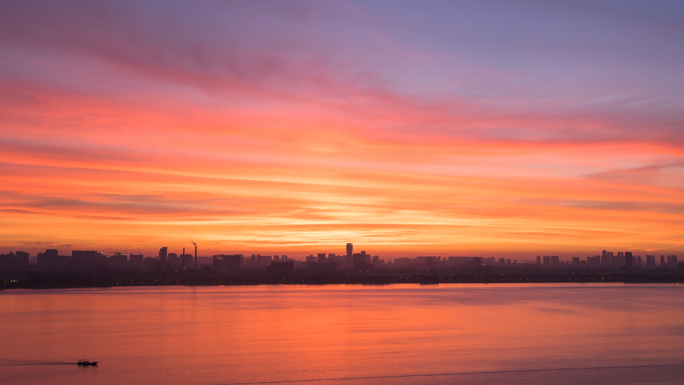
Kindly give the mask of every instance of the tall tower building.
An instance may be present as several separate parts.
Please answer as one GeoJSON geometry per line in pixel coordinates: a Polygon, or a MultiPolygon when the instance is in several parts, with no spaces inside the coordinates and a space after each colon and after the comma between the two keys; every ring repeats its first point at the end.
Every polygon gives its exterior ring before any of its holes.
{"type": "Polygon", "coordinates": [[[346,258],[346,266],[351,269],[353,266],[353,244],[351,243],[347,243],[346,246],[347,257],[346,258]]]}
{"type": "Polygon", "coordinates": [[[159,256],[160,262],[164,262],[163,263],[167,262],[167,256],[168,254],[167,247],[161,247],[159,251],[159,256]]]}
{"type": "Polygon", "coordinates": [[[624,252],[624,256],[625,264],[626,269],[631,270],[634,266],[634,262],[632,252],[624,252]]]}

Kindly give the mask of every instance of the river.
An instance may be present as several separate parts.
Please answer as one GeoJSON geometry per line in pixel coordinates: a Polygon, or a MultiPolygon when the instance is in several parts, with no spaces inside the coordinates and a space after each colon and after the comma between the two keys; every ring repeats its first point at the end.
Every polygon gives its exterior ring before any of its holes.
{"type": "Polygon", "coordinates": [[[684,285],[569,284],[445,284],[372,286],[350,285],[307,286],[124,287],[104,289],[14,290],[0,291],[0,382],[7,384],[341,384],[611,384],[684,384],[684,285]],[[74,364],[80,358],[99,361],[98,367],[79,367],[74,364]]]}

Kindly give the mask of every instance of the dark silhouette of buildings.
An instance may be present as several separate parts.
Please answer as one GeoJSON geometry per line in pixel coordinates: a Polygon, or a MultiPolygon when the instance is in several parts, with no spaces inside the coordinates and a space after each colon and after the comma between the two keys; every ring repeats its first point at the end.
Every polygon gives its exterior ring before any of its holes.
{"type": "Polygon", "coordinates": [[[602,252],[601,256],[573,257],[571,261],[562,261],[556,256],[525,260],[520,264],[508,258],[419,256],[414,258],[398,258],[388,263],[363,251],[352,255],[351,267],[346,264],[347,255],[321,254],[317,257],[311,255],[306,262],[289,259],[284,255],[280,258],[257,255],[246,258],[239,254],[219,254],[212,257],[195,257],[203,263],[198,269],[191,268],[192,255],[184,253],[175,267],[171,261],[172,253],[163,253],[158,257],[145,257],[141,254],[124,254],[118,252],[108,257],[98,251],[72,251],[70,255],[61,255],[54,248],[38,254],[37,265],[28,264],[28,253],[18,252],[0,256],[0,288],[17,287],[57,287],[168,284],[236,284],[367,283],[512,282],[675,282],[684,283],[684,263],[679,263],[676,255],[662,256],[660,264],[656,264],[656,255],[646,255],[644,267],[640,262],[642,257],[629,252],[602,252]],[[604,257],[608,258],[609,266],[603,266],[604,257]],[[166,256],[168,263],[161,262],[166,256]],[[180,260],[189,264],[184,267],[180,260]]]}
{"type": "Polygon", "coordinates": [[[131,254],[129,257],[129,261],[131,268],[135,270],[139,270],[144,268],[144,255],[142,254],[131,254]]]}
{"type": "Polygon", "coordinates": [[[182,266],[185,268],[189,268],[193,266],[193,255],[191,254],[185,254],[185,252],[182,256],[182,266]]]}
{"type": "Polygon", "coordinates": [[[58,250],[54,249],[47,249],[45,253],[38,253],[37,258],[37,269],[45,271],[65,271],[68,269],[67,262],[67,256],[61,255],[58,254],[58,250]]]}
{"type": "Polygon", "coordinates": [[[0,272],[12,272],[25,271],[29,270],[30,265],[29,262],[29,253],[21,251],[16,252],[12,252],[5,254],[0,255],[0,272]]]}
{"type": "Polygon", "coordinates": [[[71,258],[72,260],[72,264],[75,270],[92,270],[103,267],[102,264],[103,258],[101,258],[98,252],[94,250],[87,250],[83,251],[77,250],[72,252],[71,258]]]}
{"type": "Polygon", "coordinates": [[[167,258],[168,252],[167,247],[161,247],[159,251],[159,260],[161,263],[165,263],[167,262],[167,258]]]}
{"type": "MultiPolygon", "coordinates": [[[[301,271],[307,274],[333,274],[341,270],[351,273],[365,273],[382,271],[395,273],[401,270],[429,272],[437,272],[453,269],[464,269],[482,267],[476,271],[482,273],[510,269],[518,272],[527,271],[534,273],[541,271],[562,271],[591,270],[613,274],[624,271],[673,270],[680,268],[677,255],[663,255],[657,265],[655,255],[646,255],[643,265],[641,257],[627,251],[610,252],[603,249],[601,255],[583,257],[574,257],[569,261],[561,261],[558,256],[540,256],[535,259],[523,260],[521,264],[508,258],[419,256],[414,258],[400,257],[387,263],[378,256],[372,256],[364,251],[352,255],[351,265],[348,261],[348,255],[320,253],[306,257],[306,262],[290,260],[284,255],[275,257],[257,254],[247,258],[238,254],[231,255],[219,254],[212,257],[194,257],[196,261],[203,260],[197,271],[212,271],[227,275],[245,272],[264,273],[301,271]]],[[[159,256],[146,258],[141,254],[132,254],[128,255],[118,252],[108,257],[102,253],[92,250],[73,250],[70,255],[60,255],[56,249],[50,249],[38,254],[35,266],[29,263],[28,253],[18,252],[0,256],[0,272],[19,271],[52,271],[57,272],[80,271],[131,271],[135,270],[174,271],[191,270],[193,255],[184,253],[179,257],[174,253],[168,253],[167,248],[163,247],[159,249],[159,256]]],[[[346,246],[347,251],[353,251],[353,245],[349,242],[346,246]]]]}
{"type": "Polygon", "coordinates": [[[213,269],[222,274],[236,273],[240,271],[241,266],[243,262],[243,254],[227,255],[222,254],[218,255],[213,255],[213,269]]]}
{"type": "Polygon", "coordinates": [[[361,253],[353,254],[352,259],[352,265],[354,270],[367,271],[372,269],[375,267],[370,263],[370,256],[365,251],[361,251],[361,253]]]}
{"type": "Polygon", "coordinates": [[[633,267],[633,257],[632,252],[625,252],[624,255],[624,265],[627,270],[631,270],[633,267]]]}
{"type": "Polygon", "coordinates": [[[294,261],[275,261],[270,264],[272,265],[267,268],[271,272],[294,272],[295,270],[295,266],[294,261]]]}
{"type": "Polygon", "coordinates": [[[130,267],[127,255],[116,252],[115,255],[109,257],[107,263],[108,261],[108,268],[114,270],[120,270],[129,269],[130,267]]]}
{"type": "Polygon", "coordinates": [[[353,244],[351,243],[347,243],[346,246],[346,257],[347,255],[346,262],[346,267],[348,268],[352,268],[353,266],[353,244]]]}
{"type": "Polygon", "coordinates": [[[269,266],[271,263],[273,259],[273,257],[271,256],[263,256],[259,254],[257,254],[256,260],[256,264],[259,266],[269,266]]]}

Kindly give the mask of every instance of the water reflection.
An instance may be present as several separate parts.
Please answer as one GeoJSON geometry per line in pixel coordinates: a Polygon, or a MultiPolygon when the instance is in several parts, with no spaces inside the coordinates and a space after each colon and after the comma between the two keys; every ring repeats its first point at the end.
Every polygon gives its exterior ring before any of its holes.
{"type": "Polygon", "coordinates": [[[1,292],[0,297],[1,345],[13,348],[0,353],[3,378],[16,383],[89,382],[108,383],[328,383],[566,383],[637,383],[651,381],[676,381],[684,379],[684,293],[678,285],[449,285],[198,287],[123,288],[1,292]],[[72,366],[26,365],[2,365],[16,359],[25,362],[71,362],[83,357],[100,361],[100,367],[92,371],[77,370],[72,366]]]}

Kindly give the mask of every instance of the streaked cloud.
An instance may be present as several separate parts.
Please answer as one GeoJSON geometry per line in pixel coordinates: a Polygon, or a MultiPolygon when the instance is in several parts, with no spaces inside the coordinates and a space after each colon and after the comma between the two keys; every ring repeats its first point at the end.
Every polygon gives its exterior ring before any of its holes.
{"type": "Polygon", "coordinates": [[[149,251],[164,245],[181,248],[188,236],[202,242],[205,252],[341,252],[342,244],[352,240],[374,253],[511,254],[526,255],[553,249],[580,256],[604,248],[683,251],[684,78],[680,71],[684,50],[680,43],[682,6],[673,3],[621,2],[435,2],[424,4],[405,2],[172,2],[29,1],[0,4],[0,210],[0,244],[9,249],[43,246],[35,242],[149,251]]]}

